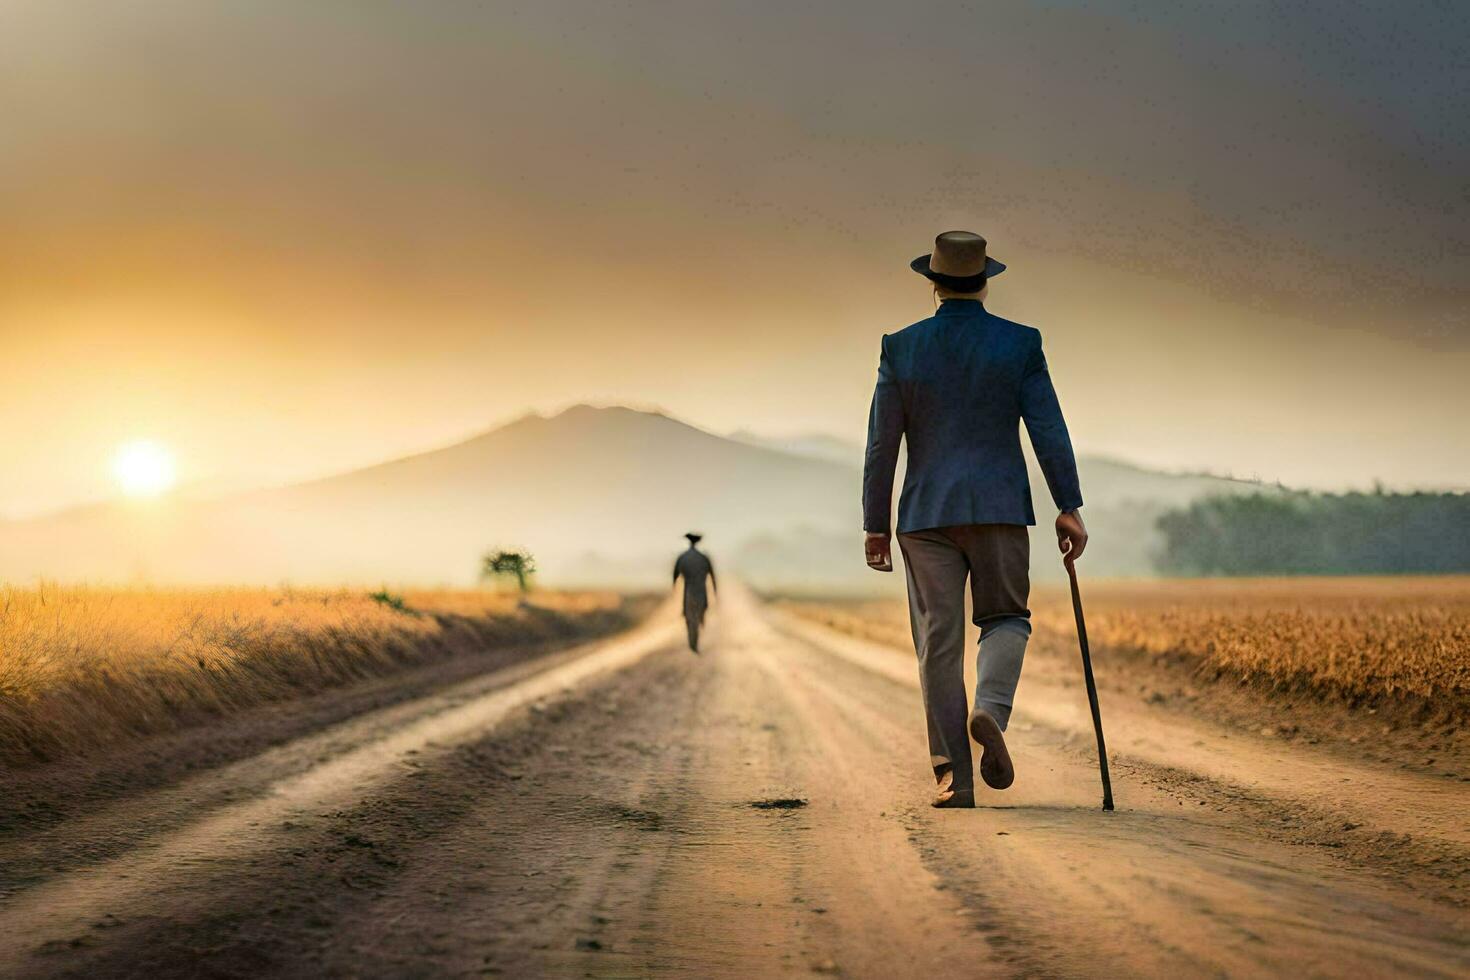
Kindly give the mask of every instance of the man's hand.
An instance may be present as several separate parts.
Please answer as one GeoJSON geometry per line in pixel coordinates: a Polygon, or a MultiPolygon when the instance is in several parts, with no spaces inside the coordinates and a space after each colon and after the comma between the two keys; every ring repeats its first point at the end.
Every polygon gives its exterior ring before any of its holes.
{"type": "Polygon", "coordinates": [[[1063,561],[1069,564],[1080,558],[1084,551],[1088,540],[1088,534],[1079,512],[1072,511],[1059,514],[1056,519],[1055,528],[1058,540],[1059,549],[1064,557],[1063,561]]]}
{"type": "Polygon", "coordinates": [[[890,534],[884,532],[867,532],[865,540],[865,553],[868,566],[876,571],[887,572],[893,571],[890,534]]]}

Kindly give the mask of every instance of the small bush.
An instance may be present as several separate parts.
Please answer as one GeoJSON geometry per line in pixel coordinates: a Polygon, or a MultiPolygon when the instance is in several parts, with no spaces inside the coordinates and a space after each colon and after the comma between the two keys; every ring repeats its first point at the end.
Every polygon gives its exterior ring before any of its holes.
{"type": "Polygon", "coordinates": [[[378,603],[401,613],[416,616],[420,614],[409,607],[402,595],[392,593],[385,589],[380,590],[369,594],[369,598],[378,603]]]}
{"type": "Polygon", "coordinates": [[[504,549],[488,553],[482,558],[481,579],[511,576],[515,578],[520,592],[524,594],[530,591],[530,578],[536,570],[535,558],[529,552],[504,549]]]}

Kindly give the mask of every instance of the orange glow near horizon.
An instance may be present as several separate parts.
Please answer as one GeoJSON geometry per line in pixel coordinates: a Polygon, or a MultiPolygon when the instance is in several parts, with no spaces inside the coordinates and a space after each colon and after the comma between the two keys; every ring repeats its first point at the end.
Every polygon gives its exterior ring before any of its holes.
{"type": "Polygon", "coordinates": [[[101,462],[143,432],[177,456],[184,486],[256,486],[306,480],[444,445],[522,415],[580,403],[650,405],[712,431],[863,439],[880,338],[932,312],[929,285],[907,268],[944,228],[975,229],[1010,268],[990,289],[993,312],[1039,328],[1077,450],[1171,470],[1212,470],[1325,489],[1470,486],[1470,456],[1456,451],[1470,407],[1470,291],[1463,271],[1462,175],[1470,166],[1456,31],[1365,7],[1316,16],[1253,9],[1228,18],[1163,3],[1154,13],[999,1],[984,8],[943,0],[924,18],[946,30],[921,31],[908,6],[829,0],[799,6],[544,3],[326,6],[289,3],[121,5],[0,3],[0,140],[0,424],[7,434],[0,521],[115,497],[120,481],[101,462]],[[1012,94],[976,105],[975,91],[1012,94]]]}

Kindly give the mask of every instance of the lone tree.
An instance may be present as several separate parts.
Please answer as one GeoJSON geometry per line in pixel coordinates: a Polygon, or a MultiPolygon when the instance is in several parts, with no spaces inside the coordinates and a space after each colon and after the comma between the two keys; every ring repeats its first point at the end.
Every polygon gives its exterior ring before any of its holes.
{"type": "Polygon", "coordinates": [[[534,558],[529,552],[503,550],[487,553],[482,560],[481,579],[514,576],[520,591],[526,594],[530,589],[530,576],[536,571],[534,558]]]}

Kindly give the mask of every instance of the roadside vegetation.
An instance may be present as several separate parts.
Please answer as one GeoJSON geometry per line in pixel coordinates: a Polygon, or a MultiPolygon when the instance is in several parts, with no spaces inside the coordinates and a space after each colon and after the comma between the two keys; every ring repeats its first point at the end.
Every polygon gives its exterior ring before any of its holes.
{"type": "Polygon", "coordinates": [[[381,592],[277,589],[164,590],[45,586],[36,588],[0,587],[0,766],[24,766],[69,757],[123,740],[181,729],[257,705],[296,697],[456,656],[509,647],[533,648],[595,637],[633,625],[650,604],[614,594],[538,592],[531,602],[520,594],[484,590],[381,592]]]}
{"type": "MultiPolygon", "coordinates": [[[[1098,656],[1139,660],[1186,670],[1198,681],[1218,681],[1357,707],[1395,705],[1442,718],[1470,721],[1470,576],[1437,577],[1237,579],[1084,582],[1089,637],[1098,656]]],[[[901,648],[911,644],[906,609],[901,601],[785,603],[794,612],[853,634],[901,648]]],[[[1039,587],[1033,591],[1032,609],[1039,647],[1075,655],[1072,614],[1067,593],[1056,587],[1039,587]]]]}
{"type": "Polygon", "coordinates": [[[1442,574],[1470,572],[1470,493],[1389,493],[1381,491],[1370,493],[1322,494],[1301,492],[1206,498],[1157,519],[1165,543],[1157,565],[1166,574],[1203,575],[1333,575],[1442,574]]]}
{"type": "Polygon", "coordinates": [[[531,592],[531,580],[536,570],[535,557],[526,551],[501,549],[485,554],[482,559],[480,577],[482,581],[510,578],[515,581],[518,589],[522,594],[531,592]]]}

